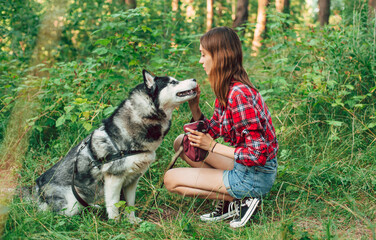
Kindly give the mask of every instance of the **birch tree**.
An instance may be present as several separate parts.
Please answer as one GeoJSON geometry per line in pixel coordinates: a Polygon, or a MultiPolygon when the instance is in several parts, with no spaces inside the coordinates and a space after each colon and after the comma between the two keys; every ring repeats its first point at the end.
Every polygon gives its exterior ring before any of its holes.
{"type": "Polygon", "coordinates": [[[213,0],[207,0],[207,23],[206,30],[208,31],[212,28],[213,20],[213,0]]]}
{"type": "Polygon", "coordinates": [[[262,45],[261,41],[263,40],[263,36],[266,30],[266,23],[267,21],[266,16],[267,5],[268,7],[269,1],[267,0],[258,0],[258,8],[257,21],[256,28],[254,34],[254,38],[252,44],[252,50],[254,51],[253,56],[257,56],[259,52],[259,50],[262,45]]]}
{"type": "Polygon", "coordinates": [[[178,12],[179,8],[179,0],[172,0],[171,4],[172,10],[172,11],[177,12],[178,12]]]}

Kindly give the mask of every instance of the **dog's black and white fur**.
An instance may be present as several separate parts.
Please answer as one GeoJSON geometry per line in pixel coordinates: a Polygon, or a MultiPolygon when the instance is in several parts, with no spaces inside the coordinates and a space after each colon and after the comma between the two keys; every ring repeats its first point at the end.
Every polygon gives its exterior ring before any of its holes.
{"type": "MultiPolygon", "coordinates": [[[[179,104],[194,98],[196,94],[195,89],[197,84],[195,79],[179,81],[171,77],[155,77],[143,69],[144,83],[137,86],[131,91],[128,98],[121,103],[117,109],[109,118],[104,120],[102,125],[83,141],[68,152],[66,156],[43,174],[37,179],[34,193],[39,200],[41,210],[48,209],[70,216],[79,213],[82,207],[74,195],[72,189],[72,177],[75,161],[77,161],[77,172],[75,176],[74,185],[79,195],[89,204],[94,206],[96,201],[104,198],[107,212],[109,219],[118,219],[119,211],[115,204],[119,202],[122,189],[126,203],[130,206],[134,206],[137,185],[140,178],[155,159],[155,151],[161,145],[162,140],[169,130],[171,123],[172,112],[179,104]],[[117,154],[118,149],[128,151],[143,151],[138,153],[112,161],[98,162],[109,156],[117,154]]],[[[131,222],[141,221],[131,212],[128,217],[131,222]]]]}

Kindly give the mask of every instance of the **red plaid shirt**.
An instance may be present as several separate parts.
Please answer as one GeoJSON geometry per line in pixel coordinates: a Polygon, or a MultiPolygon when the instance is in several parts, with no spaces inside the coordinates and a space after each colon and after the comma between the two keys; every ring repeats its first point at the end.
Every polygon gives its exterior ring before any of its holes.
{"type": "Polygon", "coordinates": [[[233,81],[229,91],[227,104],[226,108],[220,105],[218,99],[216,99],[214,113],[212,118],[208,120],[209,130],[209,134],[215,139],[219,137],[223,137],[224,141],[235,147],[235,161],[242,164],[249,166],[265,165],[266,161],[276,157],[278,149],[278,143],[269,110],[259,92],[239,82],[233,81]]]}

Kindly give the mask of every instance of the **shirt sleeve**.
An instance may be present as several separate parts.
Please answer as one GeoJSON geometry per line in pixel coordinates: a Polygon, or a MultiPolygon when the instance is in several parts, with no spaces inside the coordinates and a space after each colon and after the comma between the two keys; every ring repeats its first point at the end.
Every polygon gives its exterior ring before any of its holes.
{"type": "Polygon", "coordinates": [[[241,93],[234,96],[231,106],[234,124],[234,129],[241,137],[246,142],[240,142],[236,144],[234,155],[237,162],[249,166],[262,166],[266,164],[267,146],[263,134],[262,120],[260,116],[260,106],[258,102],[258,96],[247,96],[241,93]]]}

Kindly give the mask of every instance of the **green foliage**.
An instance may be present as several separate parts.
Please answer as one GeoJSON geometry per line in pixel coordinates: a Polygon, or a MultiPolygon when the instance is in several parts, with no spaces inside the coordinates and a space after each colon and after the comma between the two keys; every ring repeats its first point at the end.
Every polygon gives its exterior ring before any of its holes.
{"type": "MultiPolygon", "coordinates": [[[[118,12],[107,17],[105,23],[96,31],[91,34],[97,38],[95,43],[96,47],[93,53],[99,56],[99,60],[103,63],[120,66],[124,68],[132,70],[137,66],[137,68],[146,67],[167,72],[172,71],[178,67],[187,49],[186,46],[191,44],[192,38],[183,38],[180,36],[174,39],[178,30],[177,25],[173,22],[173,18],[172,14],[162,14],[156,19],[150,14],[148,9],[144,8],[138,8],[125,11],[118,12]],[[165,23],[163,25],[159,24],[161,20],[165,23]]],[[[191,58],[187,61],[193,62],[191,58]]]]}
{"type": "Polygon", "coordinates": [[[291,25],[291,21],[285,19],[285,14],[271,15],[273,23],[271,23],[270,40],[266,41],[272,51],[265,58],[266,64],[274,64],[270,72],[271,79],[261,83],[269,85],[268,95],[272,94],[281,98],[287,97],[287,105],[292,91],[297,101],[293,102],[295,111],[299,114],[310,111],[312,118],[325,122],[332,127],[350,126],[353,118],[357,118],[359,124],[363,125],[361,132],[367,131],[375,126],[375,113],[371,107],[376,99],[374,94],[375,86],[375,51],[368,51],[376,48],[374,35],[355,17],[352,25],[329,26],[324,29],[310,29],[298,37],[297,33],[291,28],[283,29],[284,24],[291,25]]]}
{"type": "Polygon", "coordinates": [[[117,1],[113,1],[81,0],[75,0],[70,4],[64,20],[64,27],[62,31],[60,42],[57,49],[58,51],[57,59],[63,61],[80,59],[84,59],[93,51],[93,45],[87,43],[92,43],[94,40],[92,34],[92,32],[99,29],[108,15],[123,9],[125,10],[126,6],[117,1]]]}
{"type": "MultiPolygon", "coordinates": [[[[269,196],[264,199],[260,210],[248,226],[240,230],[230,229],[227,223],[201,223],[197,216],[213,209],[209,201],[181,197],[158,188],[165,169],[173,153],[172,145],[176,136],[182,133],[182,125],[190,120],[190,112],[186,103],[174,111],[171,129],[157,152],[157,158],[140,182],[137,193],[136,213],[146,209],[145,203],[150,195],[161,192],[148,222],[132,226],[123,216],[120,222],[108,221],[103,210],[90,210],[70,218],[48,212],[38,212],[37,207],[15,197],[2,239],[53,239],[69,239],[74,238],[101,239],[274,239],[371,238],[375,235],[375,214],[376,176],[375,157],[376,121],[375,94],[376,84],[375,37],[372,23],[367,18],[367,9],[365,4],[354,7],[358,2],[345,0],[343,21],[336,25],[323,28],[307,27],[298,20],[305,1],[292,2],[294,16],[268,11],[268,31],[260,57],[251,57],[250,45],[255,24],[250,23],[244,27],[243,44],[246,71],[265,99],[272,114],[280,145],[278,178],[269,196]]],[[[205,30],[205,1],[194,1],[197,16],[192,23],[185,20],[184,5],[179,13],[170,12],[170,2],[161,1],[138,1],[139,8],[127,10],[125,5],[116,1],[86,1],[74,0],[71,4],[63,21],[64,25],[54,60],[35,66],[29,66],[41,19],[46,11],[46,4],[32,1],[0,4],[3,25],[0,58],[0,142],[3,137],[14,105],[30,80],[36,78],[33,72],[39,71],[38,112],[33,119],[26,119],[32,129],[29,147],[20,175],[21,185],[31,185],[38,176],[56,162],[114,111],[116,107],[128,94],[133,87],[142,82],[141,70],[145,68],[158,75],[170,75],[180,79],[196,77],[201,85],[201,109],[207,117],[213,112],[214,96],[199,64],[198,38],[205,30]]],[[[219,1],[214,4],[221,15],[214,18],[215,25],[231,25],[230,8],[229,1],[219,1]]],[[[118,205],[123,215],[133,209],[121,201],[118,205]]],[[[256,1],[250,1],[251,13],[255,14],[256,1]]],[[[188,167],[179,160],[176,167],[188,167]]]]}
{"type": "MultiPolygon", "coordinates": [[[[187,56],[186,52],[191,44],[192,38],[180,36],[172,39],[176,25],[172,19],[172,15],[162,15],[157,19],[152,19],[145,8],[139,8],[126,11],[121,11],[105,17],[101,26],[91,34],[93,42],[92,58],[88,57],[84,61],[57,62],[53,66],[39,65],[40,71],[48,73],[49,77],[40,80],[41,87],[44,91],[39,94],[42,115],[48,115],[50,118],[34,119],[29,119],[38,131],[34,134],[43,136],[51,135],[51,131],[56,132],[56,128],[84,129],[88,132],[104,118],[109,116],[113,111],[118,103],[125,98],[130,89],[142,81],[141,72],[142,68],[152,69],[161,75],[165,73],[180,78],[194,71],[192,67],[196,64],[196,57],[187,56]],[[158,23],[164,21],[164,26],[158,23]]],[[[6,78],[2,79],[4,86],[2,100],[2,113],[6,119],[12,104],[8,104],[17,99],[17,92],[28,86],[24,85],[14,88],[17,78],[22,80],[33,77],[27,74],[32,69],[27,69],[22,73],[24,77],[18,76],[16,70],[19,65],[13,67],[3,63],[6,78]]],[[[40,139],[37,135],[34,139],[40,139]]]]}
{"type": "Polygon", "coordinates": [[[40,13],[44,7],[40,3],[30,0],[26,0],[24,1],[1,1],[0,8],[0,26],[1,24],[0,33],[1,38],[0,45],[0,49],[12,55],[17,57],[20,61],[27,61],[31,55],[36,42],[40,20],[40,13]]]}

